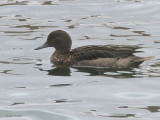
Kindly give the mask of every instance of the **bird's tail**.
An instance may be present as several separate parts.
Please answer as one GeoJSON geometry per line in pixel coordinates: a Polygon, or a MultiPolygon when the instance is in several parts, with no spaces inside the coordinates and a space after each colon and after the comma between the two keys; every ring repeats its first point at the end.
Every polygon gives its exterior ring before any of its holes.
{"type": "Polygon", "coordinates": [[[155,57],[153,56],[149,56],[151,57],[138,57],[138,58],[134,60],[134,64],[132,65],[137,66],[138,66],[142,63],[147,60],[149,60],[155,57]]]}
{"type": "Polygon", "coordinates": [[[153,56],[149,56],[151,57],[139,57],[139,59],[136,59],[135,62],[143,62],[147,60],[149,60],[155,57],[153,56]]]}

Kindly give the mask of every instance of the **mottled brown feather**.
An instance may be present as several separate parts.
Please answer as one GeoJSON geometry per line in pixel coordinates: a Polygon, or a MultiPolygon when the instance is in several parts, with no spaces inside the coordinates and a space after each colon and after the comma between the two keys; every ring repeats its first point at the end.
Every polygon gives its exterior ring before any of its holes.
{"type": "Polygon", "coordinates": [[[96,45],[98,46],[92,45],[87,45],[89,46],[84,46],[73,49],[70,53],[74,58],[76,61],[87,60],[91,60],[99,58],[113,58],[117,57],[115,58],[125,57],[131,55],[136,52],[140,52],[139,51],[135,51],[135,50],[140,48],[139,46],[135,45],[128,45],[130,46],[126,45],[96,45]]]}
{"type": "Polygon", "coordinates": [[[41,46],[38,47],[34,50],[37,50],[48,47],[53,47],[56,49],[50,58],[51,62],[58,65],[67,65],[71,66],[75,65],[90,66],[111,67],[119,67],[123,68],[132,67],[136,67],[140,64],[146,60],[152,59],[154,57],[139,57],[134,55],[133,53],[139,52],[141,52],[136,50],[142,48],[136,45],[89,45],[76,48],[72,50],[69,49],[71,49],[71,45],[72,43],[71,38],[67,32],[61,30],[57,30],[50,33],[48,37],[46,42],[41,46]]]}

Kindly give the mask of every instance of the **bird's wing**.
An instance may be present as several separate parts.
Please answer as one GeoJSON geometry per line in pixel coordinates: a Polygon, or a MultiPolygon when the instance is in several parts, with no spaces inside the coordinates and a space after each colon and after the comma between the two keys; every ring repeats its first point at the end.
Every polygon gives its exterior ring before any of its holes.
{"type": "Polygon", "coordinates": [[[140,52],[138,51],[134,51],[137,49],[142,48],[136,45],[87,45],[89,46],[84,46],[76,48],[71,51],[71,55],[73,56],[76,61],[87,60],[91,60],[99,58],[118,58],[125,57],[131,55],[136,52],[140,52]]]}

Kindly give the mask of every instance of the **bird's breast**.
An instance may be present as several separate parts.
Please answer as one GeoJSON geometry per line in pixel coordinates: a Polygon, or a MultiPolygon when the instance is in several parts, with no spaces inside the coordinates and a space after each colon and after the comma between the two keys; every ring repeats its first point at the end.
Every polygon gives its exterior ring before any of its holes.
{"type": "Polygon", "coordinates": [[[67,65],[70,65],[72,61],[71,56],[69,55],[54,55],[54,54],[50,57],[50,61],[54,63],[54,64],[65,65],[63,64],[67,65]]]}

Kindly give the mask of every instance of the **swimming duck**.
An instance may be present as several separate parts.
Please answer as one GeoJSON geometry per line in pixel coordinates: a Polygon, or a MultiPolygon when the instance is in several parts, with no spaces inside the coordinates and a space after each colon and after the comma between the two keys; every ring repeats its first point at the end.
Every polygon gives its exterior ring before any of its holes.
{"type": "Polygon", "coordinates": [[[48,47],[54,47],[55,49],[54,53],[51,55],[50,60],[52,62],[56,65],[79,66],[89,66],[108,67],[124,68],[133,67],[137,67],[143,62],[152,58],[154,57],[139,57],[134,55],[133,53],[139,52],[141,51],[135,51],[140,48],[142,48],[136,45],[88,45],[76,48],[71,50],[71,45],[72,43],[70,35],[64,31],[60,30],[57,30],[52,32],[48,35],[47,41],[41,46],[34,49],[37,50],[48,47]]]}

